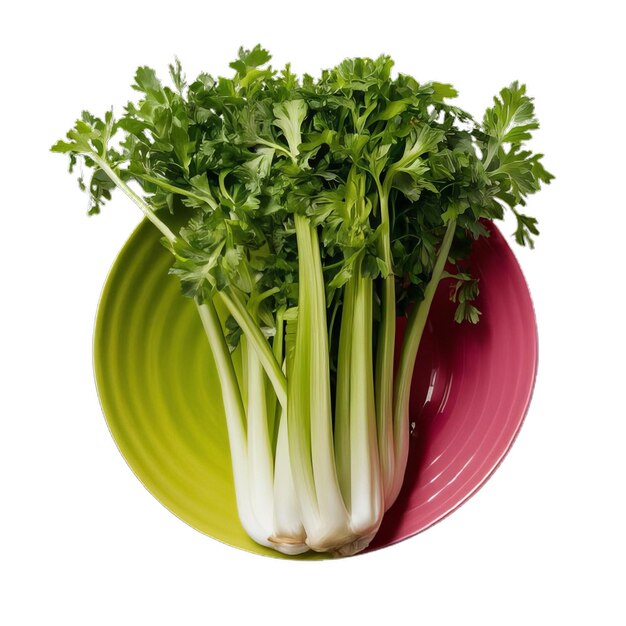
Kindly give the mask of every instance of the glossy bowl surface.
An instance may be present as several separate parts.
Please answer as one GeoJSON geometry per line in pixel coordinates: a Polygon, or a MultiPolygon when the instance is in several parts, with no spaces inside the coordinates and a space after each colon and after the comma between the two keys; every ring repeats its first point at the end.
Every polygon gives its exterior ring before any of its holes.
{"type": "MultiPolygon", "coordinates": [[[[94,363],[96,383],[105,418],[119,450],[140,481],[169,510],[197,530],[226,543],[260,554],[281,556],[249,539],[238,522],[222,402],[214,362],[193,303],[180,294],[177,278],[168,275],[170,257],[152,226],[144,222],[133,233],[116,259],[105,284],[97,314],[94,338],[94,363]]],[[[480,279],[479,307],[483,313],[479,325],[455,324],[445,281],[439,288],[419,352],[412,392],[412,420],[414,425],[408,469],[401,496],[385,517],[381,528],[370,549],[382,548],[424,530],[461,505],[484,483],[504,457],[519,430],[531,398],[537,363],[537,332],[530,294],[516,259],[499,231],[491,226],[492,236],[475,243],[470,268],[480,279]]],[[[317,554],[297,558],[321,558],[317,554]]]]}

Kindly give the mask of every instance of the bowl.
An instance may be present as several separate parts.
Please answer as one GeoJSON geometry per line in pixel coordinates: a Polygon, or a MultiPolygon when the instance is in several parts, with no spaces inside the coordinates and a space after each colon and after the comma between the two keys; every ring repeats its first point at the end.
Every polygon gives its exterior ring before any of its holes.
{"type": "MultiPolygon", "coordinates": [[[[181,295],[177,278],[167,274],[172,257],[160,244],[158,232],[146,221],[138,226],[116,258],[105,283],[97,313],[94,336],[94,366],[96,385],[104,416],[117,447],[137,478],[166,508],[195,529],[218,540],[254,553],[283,558],[318,559],[326,556],[312,553],[290,558],[252,542],[238,521],[225,420],[215,365],[193,302],[181,295]]],[[[479,309],[483,312],[479,324],[457,324],[453,319],[455,305],[449,301],[449,284],[440,283],[418,354],[412,388],[410,454],[403,489],[396,503],[386,514],[381,527],[368,551],[379,549],[419,533],[451,513],[477,491],[499,465],[515,439],[530,402],[537,365],[537,330],[530,294],[516,258],[498,229],[490,224],[490,237],[476,241],[469,261],[472,273],[480,279],[479,309]]],[[[402,335],[403,319],[398,320],[398,341],[402,335]]]]}

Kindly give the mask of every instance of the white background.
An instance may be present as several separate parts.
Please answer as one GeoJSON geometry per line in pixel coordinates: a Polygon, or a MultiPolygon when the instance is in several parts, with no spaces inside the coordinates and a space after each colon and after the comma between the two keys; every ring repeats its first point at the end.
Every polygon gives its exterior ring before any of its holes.
{"type": "Polygon", "coordinates": [[[0,178],[2,185],[0,347],[0,502],[0,623],[10,626],[54,624],[79,625],[239,624],[271,620],[276,624],[418,623],[432,625],[626,624],[625,590],[625,350],[623,249],[625,235],[624,166],[624,37],[615,2],[350,2],[328,1],[250,2],[84,2],[6,3],[1,15],[0,178]],[[46,151],[85,107],[97,112],[126,103],[135,66],[148,63],[162,73],[177,54],[190,76],[202,70],[224,74],[239,45],[259,42],[273,51],[275,66],[291,61],[295,71],[314,73],[349,56],[391,54],[399,71],[454,84],[461,92],[458,104],[479,116],[500,88],[516,78],[528,83],[542,126],[534,143],[557,180],[530,202],[530,211],[539,217],[542,233],[534,251],[516,250],[536,303],[540,338],[540,369],[533,403],[516,445],[494,476],[476,496],[441,524],[399,545],[356,559],[318,563],[293,563],[258,557],[224,546],[192,530],[165,510],[136,480],[117,451],[100,412],[92,377],[91,338],[97,299],[108,269],[140,215],[121,196],[97,219],[85,216],[86,200],[67,173],[65,160],[46,151]]]}

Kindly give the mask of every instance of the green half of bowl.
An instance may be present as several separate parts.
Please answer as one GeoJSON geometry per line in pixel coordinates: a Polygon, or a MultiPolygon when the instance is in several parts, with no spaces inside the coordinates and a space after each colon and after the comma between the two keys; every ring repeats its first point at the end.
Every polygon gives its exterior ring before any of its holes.
{"type": "MultiPolygon", "coordinates": [[[[96,384],[103,412],[112,435],[121,453],[139,480],[166,508],[195,529],[223,542],[255,553],[277,557],[283,556],[252,541],[241,527],[237,513],[227,433],[218,377],[212,355],[193,302],[181,295],[178,278],[168,275],[172,255],[160,244],[158,233],[145,221],[134,232],[118,256],[107,278],[97,313],[94,337],[94,365],[96,384]]],[[[323,558],[323,555],[306,554],[298,559],[323,558]]]]}

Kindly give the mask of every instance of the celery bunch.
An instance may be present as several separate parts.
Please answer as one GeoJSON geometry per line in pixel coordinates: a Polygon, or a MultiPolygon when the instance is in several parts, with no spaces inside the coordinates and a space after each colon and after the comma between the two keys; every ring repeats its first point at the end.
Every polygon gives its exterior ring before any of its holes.
{"type": "Polygon", "coordinates": [[[188,83],[178,62],[170,67],[171,86],[164,86],[151,68],[138,68],[133,86],[140,94],[117,118],[109,111],[101,119],[86,112],[51,150],[69,154],[71,171],[78,162],[91,176],[78,182],[90,195],[90,213],[98,213],[114,187],[121,189],[163,234],[163,242],[173,255],[172,272],[180,277],[183,293],[195,301],[218,369],[226,414],[239,517],[247,533],[258,543],[292,555],[311,549],[345,555],[360,551],[370,543],[402,485],[408,454],[410,385],[420,340],[437,286],[444,279],[452,280],[451,297],[457,302],[456,321],[478,322],[480,313],[473,303],[479,284],[463,267],[473,239],[489,234],[484,223],[512,210],[517,219],[516,241],[528,245],[537,233],[536,221],[519,211],[528,196],[553,177],[541,165],[541,156],[521,147],[537,127],[532,100],[517,82],[502,90],[480,123],[447,101],[457,95],[450,85],[391,75],[392,59],[349,59],[316,78],[295,76],[287,65],[280,73],[267,66],[271,56],[259,46],[239,52],[231,79],[203,74],[188,83]],[[178,232],[172,232],[161,217],[167,211],[185,215],[186,225],[178,232]],[[409,316],[400,355],[394,355],[397,316],[409,316]]]}

